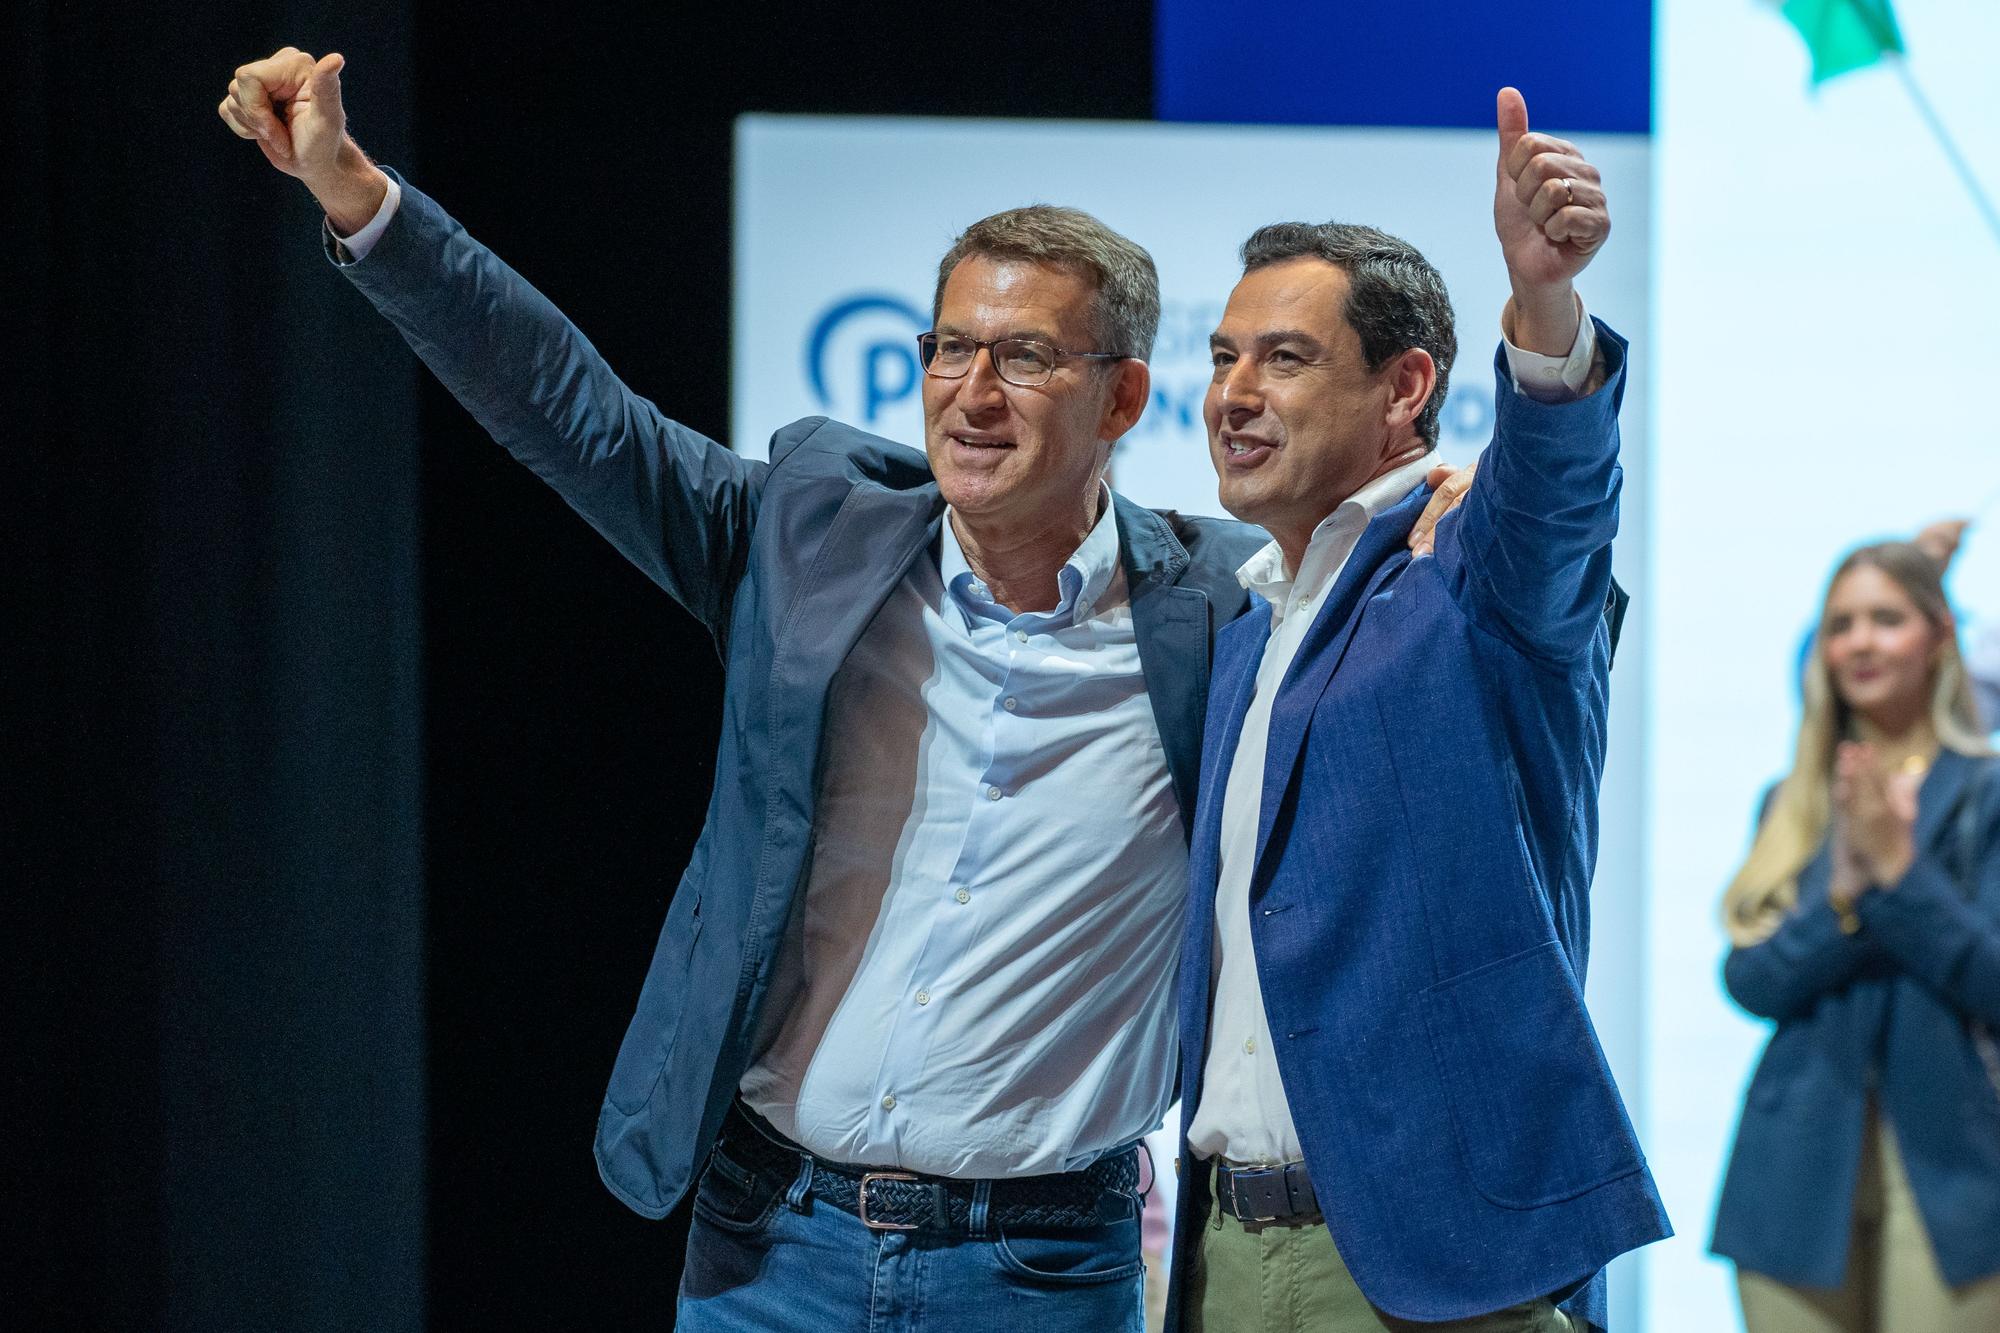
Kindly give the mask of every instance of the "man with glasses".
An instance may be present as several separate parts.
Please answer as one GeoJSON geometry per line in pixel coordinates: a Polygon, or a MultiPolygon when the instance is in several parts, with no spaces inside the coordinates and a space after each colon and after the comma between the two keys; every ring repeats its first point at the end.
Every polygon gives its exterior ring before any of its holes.
{"type": "Polygon", "coordinates": [[[1001,213],[968,227],[939,264],[932,331],[922,338],[925,455],[819,418],[778,431],[767,463],[750,461],[666,418],[626,387],[554,307],[418,191],[374,166],[345,134],[337,57],[287,50],[238,70],[218,114],[321,202],[333,258],[487,430],[710,629],[727,668],[724,724],[705,829],[672,905],[606,1095],[595,1153],[609,1189],[644,1216],[661,1217],[697,1186],[678,1325],[687,1330],[1136,1329],[1141,1325],[1137,1140],[1162,1120],[1175,1076],[1174,979],[1211,637],[1246,604],[1234,571],[1263,540],[1241,524],[1153,513],[1113,494],[1103,480],[1111,446],[1143,412],[1160,295],[1147,252],[1082,212],[1040,206],[1001,213]]]}

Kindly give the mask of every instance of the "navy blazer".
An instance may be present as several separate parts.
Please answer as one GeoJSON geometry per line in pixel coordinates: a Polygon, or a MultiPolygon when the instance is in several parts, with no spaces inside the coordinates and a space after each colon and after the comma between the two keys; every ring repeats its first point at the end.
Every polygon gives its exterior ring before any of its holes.
{"type": "MultiPolygon", "coordinates": [[[[724,717],[706,823],[673,900],[602,1106],[595,1144],[600,1174],[614,1194],[644,1216],[664,1216],[686,1192],[706,1157],[748,1062],[773,964],[808,865],[829,681],[903,574],[937,541],[944,504],[922,454],[819,417],[793,423],[772,438],[769,464],[746,459],[668,418],[628,389],[558,310],[419,191],[405,184],[399,212],[365,262],[342,269],[488,431],[709,629],[727,669],[724,717]]],[[[1185,829],[1190,825],[1213,633],[1247,604],[1234,572],[1266,539],[1244,524],[1155,512],[1113,497],[1138,649],[1185,829]]]]}
{"type": "MultiPolygon", "coordinates": [[[[1597,394],[1552,406],[1516,394],[1500,359],[1497,432],[1463,506],[1439,523],[1434,558],[1412,559],[1405,538],[1430,493],[1424,486],[1369,524],[1304,640],[1273,706],[1249,908],[1256,962],[1282,1080],[1328,1228],[1359,1288],[1381,1310],[1416,1321],[1460,1319],[1550,1294],[1575,1295],[1567,1307],[1603,1325],[1602,1265],[1670,1229],[1582,1001],[1612,638],[1606,616],[1619,487],[1616,416],[1623,389],[1624,342],[1598,325],[1611,379],[1597,394]]],[[[1191,865],[1192,888],[1181,982],[1183,1140],[1203,1088],[1222,798],[1270,623],[1263,602],[1218,637],[1191,865]]],[[[1187,1174],[1176,1235],[1175,1310],[1209,1199],[1206,1181],[1187,1174]]]]}
{"type": "Polygon", "coordinates": [[[1799,905],[1768,940],[1729,952],[1722,972],[1728,992],[1744,1009],[1777,1024],[1749,1086],[1718,1207],[1711,1249],[1746,1269],[1795,1285],[1834,1287],[1843,1280],[1868,1099],[1875,1096],[1900,1146],[1911,1188],[1945,1281],[1956,1286],[2000,1272],[2000,1099],[1972,1041],[1969,1019],[2000,1033],[2000,762],[1943,751],[1918,793],[1917,860],[1892,891],[1867,893],[1856,902],[1862,930],[1845,935],[1828,900],[1832,858],[1825,844],[1799,876],[1799,905]],[[1973,864],[1966,866],[1960,819],[1971,800],[1973,864]]]}

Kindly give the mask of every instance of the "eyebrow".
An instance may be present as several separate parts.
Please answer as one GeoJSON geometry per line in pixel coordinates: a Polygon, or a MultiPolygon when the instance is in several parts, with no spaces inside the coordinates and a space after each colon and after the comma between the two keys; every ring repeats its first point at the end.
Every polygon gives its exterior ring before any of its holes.
{"type": "MultiPolygon", "coordinates": [[[[1255,336],[1251,342],[1260,350],[1267,350],[1285,343],[1297,343],[1314,351],[1322,350],[1319,340],[1311,334],[1298,329],[1285,329],[1264,332],[1255,336]]],[[[1218,330],[1210,335],[1209,344],[1211,348],[1235,349],[1235,340],[1218,330]]]]}
{"type": "MultiPolygon", "coordinates": [[[[986,341],[997,341],[1009,339],[1036,341],[1055,347],[1062,347],[1060,341],[1046,330],[1035,327],[1017,327],[986,341]]],[[[975,336],[963,326],[952,323],[940,323],[934,331],[938,333],[970,338],[975,336]]]]}

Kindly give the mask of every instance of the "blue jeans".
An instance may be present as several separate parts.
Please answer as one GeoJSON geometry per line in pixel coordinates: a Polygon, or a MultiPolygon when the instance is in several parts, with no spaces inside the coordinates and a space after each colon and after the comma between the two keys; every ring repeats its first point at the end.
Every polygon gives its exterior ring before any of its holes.
{"type": "Polygon", "coordinates": [[[1084,1228],[1012,1229],[993,1224],[984,1238],[869,1229],[855,1216],[737,1164],[719,1147],[697,1187],[675,1325],[683,1333],[986,1333],[1142,1333],[1143,1271],[1136,1204],[1123,1219],[1084,1228]]]}

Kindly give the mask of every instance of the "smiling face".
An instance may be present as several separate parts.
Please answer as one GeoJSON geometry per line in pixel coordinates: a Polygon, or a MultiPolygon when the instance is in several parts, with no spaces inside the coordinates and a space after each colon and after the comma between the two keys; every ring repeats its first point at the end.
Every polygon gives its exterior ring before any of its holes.
{"type": "MultiPolygon", "coordinates": [[[[1040,531],[1062,524],[1087,526],[1096,513],[1098,482],[1112,442],[1133,425],[1145,402],[1147,379],[1142,361],[1061,361],[1047,384],[1031,387],[1009,384],[997,375],[989,352],[982,350],[963,379],[923,378],[927,454],[942,493],[963,520],[992,531],[1040,531]]],[[[1092,346],[1089,329],[1096,289],[1089,279],[1074,270],[974,254],[958,264],[943,287],[937,318],[937,332],[985,341],[1011,337],[1030,338],[1069,352],[1115,351],[1092,346]]]]}
{"type": "Polygon", "coordinates": [[[1425,443],[1413,433],[1415,416],[1435,379],[1428,354],[1411,348],[1370,372],[1359,337],[1343,313],[1350,285],[1344,270],[1318,258],[1294,258],[1254,268],[1238,282],[1211,342],[1213,374],[1203,409],[1222,503],[1235,517],[1264,526],[1279,541],[1295,570],[1313,531],[1342,501],[1387,468],[1421,455],[1425,443]]]}
{"type": "Polygon", "coordinates": [[[1821,633],[1826,663],[1835,692],[1849,707],[1885,731],[1896,732],[1927,713],[1946,630],[1932,623],[1895,579],[1878,567],[1860,563],[1838,578],[1829,593],[1821,633]]]}

